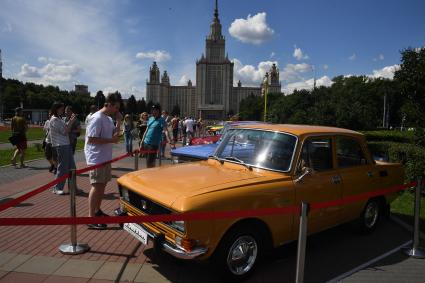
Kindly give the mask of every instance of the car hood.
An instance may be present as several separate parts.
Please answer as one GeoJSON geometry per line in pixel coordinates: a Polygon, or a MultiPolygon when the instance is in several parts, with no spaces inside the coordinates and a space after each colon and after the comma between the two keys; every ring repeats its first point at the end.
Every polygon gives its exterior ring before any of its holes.
{"type": "Polygon", "coordinates": [[[171,155],[174,156],[182,156],[192,158],[200,159],[204,160],[208,159],[208,156],[212,155],[215,151],[218,145],[218,143],[214,144],[197,145],[182,147],[175,149],[171,150],[171,155]]]}
{"type": "Polygon", "coordinates": [[[141,170],[124,175],[118,179],[118,183],[160,204],[171,207],[178,198],[194,196],[232,188],[237,186],[252,185],[256,183],[267,182],[290,177],[277,173],[272,173],[257,169],[249,170],[243,166],[234,164],[230,164],[226,162],[222,164],[214,160],[204,161],[173,165],[141,170]]]}

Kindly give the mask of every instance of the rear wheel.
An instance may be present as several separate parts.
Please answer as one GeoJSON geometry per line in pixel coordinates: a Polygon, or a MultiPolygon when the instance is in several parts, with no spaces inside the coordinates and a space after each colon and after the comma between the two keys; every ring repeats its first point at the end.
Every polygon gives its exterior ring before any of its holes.
{"type": "Polygon", "coordinates": [[[381,201],[378,199],[372,199],[367,202],[363,211],[359,219],[358,220],[358,225],[361,232],[365,233],[369,233],[376,229],[376,228],[381,217],[382,207],[381,201]]]}
{"type": "Polygon", "coordinates": [[[254,227],[248,228],[246,225],[242,226],[236,227],[226,234],[219,246],[217,251],[213,258],[215,264],[226,280],[230,282],[239,281],[244,279],[251,275],[263,253],[264,242],[262,239],[264,238],[260,231],[256,231],[254,227]]]}

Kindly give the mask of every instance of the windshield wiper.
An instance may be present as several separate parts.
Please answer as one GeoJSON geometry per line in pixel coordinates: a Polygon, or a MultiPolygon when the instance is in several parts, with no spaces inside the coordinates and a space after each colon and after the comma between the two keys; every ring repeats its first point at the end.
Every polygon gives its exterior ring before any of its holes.
{"type": "Polygon", "coordinates": [[[223,158],[226,160],[234,161],[238,162],[243,165],[250,170],[252,170],[252,167],[244,162],[244,161],[234,156],[227,156],[223,158]]]}

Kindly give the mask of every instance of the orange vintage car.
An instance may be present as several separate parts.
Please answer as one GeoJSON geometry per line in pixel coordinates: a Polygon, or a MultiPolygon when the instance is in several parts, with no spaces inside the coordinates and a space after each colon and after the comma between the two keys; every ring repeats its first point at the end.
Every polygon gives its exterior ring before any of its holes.
{"type": "MultiPolygon", "coordinates": [[[[330,127],[294,125],[257,124],[238,126],[228,131],[213,156],[204,161],[141,170],[127,174],[118,179],[122,211],[129,215],[179,214],[186,212],[207,212],[245,210],[266,208],[298,206],[301,202],[314,203],[337,200],[403,183],[404,172],[401,165],[373,161],[367,147],[364,135],[350,130],[330,127]]],[[[243,279],[251,273],[265,250],[296,240],[298,233],[299,216],[295,214],[283,214],[244,218],[236,218],[202,221],[184,221],[149,223],[125,223],[123,228],[144,243],[153,241],[155,247],[181,259],[212,259],[225,275],[234,279],[243,279]]],[[[393,194],[362,201],[310,211],[307,230],[311,234],[355,219],[360,229],[367,232],[375,228],[381,216],[389,212],[389,203],[397,196],[393,194]]]]}

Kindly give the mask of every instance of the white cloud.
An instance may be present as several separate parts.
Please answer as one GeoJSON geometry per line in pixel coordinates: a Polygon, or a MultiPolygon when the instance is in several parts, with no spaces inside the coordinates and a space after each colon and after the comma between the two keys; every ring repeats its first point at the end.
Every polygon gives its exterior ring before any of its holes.
{"type": "Polygon", "coordinates": [[[306,63],[301,63],[299,64],[287,64],[283,70],[284,71],[280,73],[280,78],[284,80],[289,81],[299,80],[301,79],[301,75],[302,73],[311,72],[313,69],[312,65],[310,65],[306,63]]]}
{"type": "Polygon", "coordinates": [[[273,36],[274,30],[269,27],[266,21],[266,13],[262,12],[255,15],[254,16],[248,15],[247,19],[235,19],[232,23],[228,30],[231,36],[245,43],[260,44],[269,39],[273,36]]]}
{"type": "Polygon", "coordinates": [[[276,52],[271,52],[270,57],[270,58],[274,58],[276,54],[274,53],[276,52]]]}
{"type": "Polygon", "coordinates": [[[155,50],[157,51],[141,52],[140,52],[136,54],[136,58],[141,59],[149,59],[153,60],[157,62],[163,62],[167,61],[171,59],[171,55],[166,51],[160,50],[155,50]]]}
{"type": "Polygon", "coordinates": [[[349,57],[348,58],[349,60],[354,61],[356,58],[356,54],[354,53],[349,57]]]}
{"type": "Polygon", "coordinates": [[[373,70],[373,74],[369,75],[368,76],[372,78],[380,78],[393,79],[395,71],[399,70],[400,69],[400,65],[394,64],[396,65],[388,66],[378,70],[373,70]]]}
{"type": "MultiPolygon", "coordinates": [[[[115,12],[120,4],[113,1],[89,2],[42,0],[38,1],[29,1],[24,4],[20,1],[3,1],[0,11],[0,18],[11,24],[16,37],[22,39],[22,44],[26,44],[41,54],[49,55],[44,58],[40,58],[39,62],[46,65],[39,68],[29,65],[21,69],[20,76],[39,75],[38,79],[43,78],[49,81],[62,82],[57,85],[62,88],[73,89],[73,84],[65,82],[71,77],[80,83],[87,84],[92,93],[110,87],[115,90],[119,90],[125,97],[129,96],[134,88],[144,89],[144,80],[140,78],[143,69],[134,57],[134,53],[127,51],[125,44],[121,37],[121,32],[114,23],[115,12]],[[69,66],[65,67],[57,62],[49,62],[49,57],[56,58],[66,58],[84,72],[77,72],[69,66]]],[[[26,58],[29,62],[32,58],[26,58]]]]}
{"type": "Polygon", "coordinates": [[[383,54],[379,54],[376,58],[373,58],[373,61],[380,61],[384,60],[384,55],[383,54]]]}
{"type": "Polygon", "coordinates": [[[72,89],[73,84],[77,81],[76,76],[81,73],[83,69],[77,65],[71,63],[67,60],[57,60],[43,57],[39,57],[39,60],[47,64],[39,68],[28,64],[21,65],[21,70],[17,77],[25,81],[31,81],[42,84],[49,85],[65,85],[72,89]]]}
{"type": "Polygon", "coordinates": [[[278,61],[264,61],[259,63],[257,67],[250,65],[243,65],[242,62],[235,58],[233,59],[234,65],[234,83],[238,82],[239,79],[244,86],[254,86],[259,87],[265,75],[270,69],[274,63],[278,66],[278,61]]]}
{"type": "Polygon", "coordinates": [[[295,45],[294,48],[293,57],[297,59],[297,60],[308,59],[309,59],[309,57],[306,53],[305,55],[302,50],[300,49],[302,48],[297,48],[295,45]]]}
{"type": "Polygon", "coordinates": [[[328,70],[329,68],[330,67],[326,64],[324,64],[323,67],[324,70],[328,70]]]}
{"type": "MultiPolygon", "coordinates": [[[[291,83],[284,85],[283,90],[285,94],[291,94],[295,89],[300,90],[304,89],[309,90],[313,89],[314,85],[314,78],[311,78],[307,80],[302,80],[291,83]]],[[[333,83],[331,79],[327,76],[324,76],[316,80],[316,87],[325,86],[331,86],[333,83]]]]}
{"type": "Polygon", "coordinates": [[[187,75],[182,75],[178,82],[179,83],[177,84],[182,86],[187,85],[189,79],[187,75]]]}
{"type": "Polygon", "coordinates": [[[7,22],[4,23],[4,24],[0,26],[0,32],[5,33],[11,33],[13,31],[11,23],[7,22]]]}

